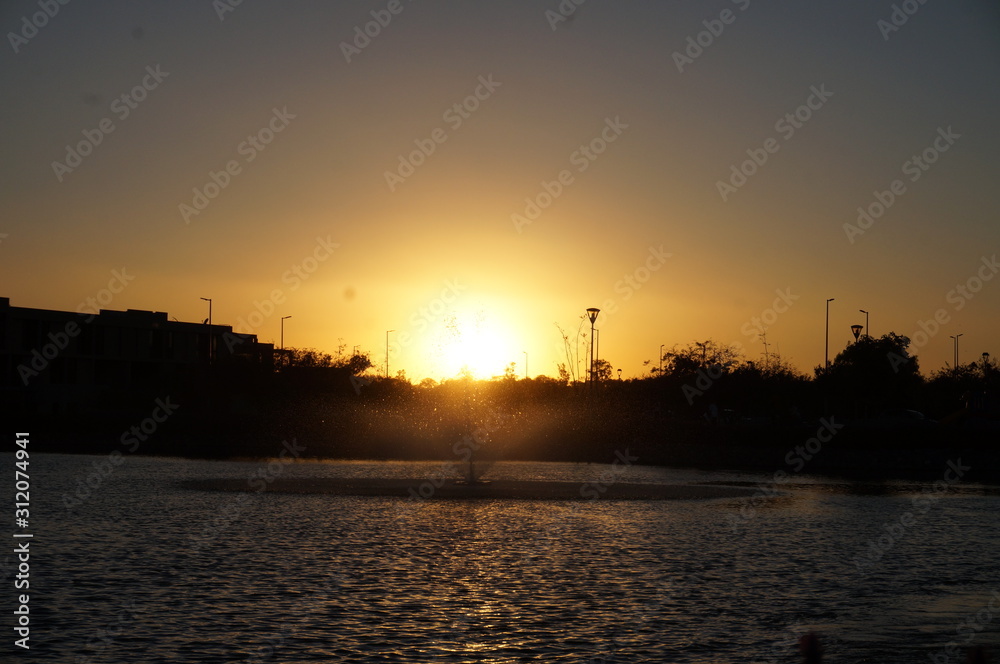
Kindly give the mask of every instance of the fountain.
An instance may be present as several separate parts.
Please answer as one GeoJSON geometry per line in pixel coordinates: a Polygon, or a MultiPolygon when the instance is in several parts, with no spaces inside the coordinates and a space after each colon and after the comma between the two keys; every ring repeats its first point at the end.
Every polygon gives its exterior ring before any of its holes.
{"type": "MultiPolygon", "coordinates": [[[[603,479],[596,481],[520,480],[501,478],[484,480],[483,476],[497,461],[507,446],[491,444],[513,417],[493,407],[488,417],[476,418],[473,412],[473,396],[470,390],[471,377],[466,375],[464,389],[463,428],[465,432],[451,448],[461,458],[456,462],[448,462],[432,477],[400,478],[378,477],[288,477],[280,473],[252,490],[274,493],[401,497],[413,500],[468,499],[587,500],[649,500],[739,498],[753,495],[753,488],[702,484],[633,484],[621,481],[622,461],[626,467],[638,459],[620,451],[603,475],[598,465],[594,472],[603,479]],[[457,471],[462,477],[448,479],[448,474],[457,471]]],[[[184,485],[191,489],[248,492],[246,479],[220,479],[186,481],[184,485]]]]}
{"type": "MultiPolygon", "coordinates": [[[[489,431],[480,426],[471,436],[466,434],[461,442],[466,443],[468,452],[466,463],[465,479],[455,481],[455,485],[468,486],[481,486],[490,484],[490,481],[481,479],[481,475],[477,476],[475,472],[475,462],[476,454],[482,444],[478,438],[489,436],[489,431]]],[[[472,423],[471,406],[469,390],[470,378],[468,374],[464,378],[464,393],[465,431],[472,431],[472,423]]]]}

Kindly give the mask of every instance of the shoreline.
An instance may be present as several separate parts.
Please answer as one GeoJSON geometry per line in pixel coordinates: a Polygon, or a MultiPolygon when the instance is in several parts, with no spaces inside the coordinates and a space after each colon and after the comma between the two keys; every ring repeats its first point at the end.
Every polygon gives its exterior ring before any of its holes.
{"type": "MultiPolygon", "coordinates": [[[[372,496],[403,497],[418,500],[458,499],[465,500],[499,499],[564,501],[569,500],[699,500],[745,498],[754,495],[754,489],[727,485],[705,484],[648,484],[614,483],[602,487],[603,491],[592,488],[589,494],[579,482],[529,480],[490,480],[482,484],[465,484],[454,481],[432,482],[425,478],[277,478],[259,491],[269,493],[348,496],[372,496]]],[[[239,492],[248,490],[246,479],[217,479],[186,480],[180,485],[188,489],[206,491],[239,492]]]]}
{"type": "MultiPolygon", "coordinates": [[[[686,443],[654,448],[629,447],[630,453],[639,458],[633,463],[642,466],[769,475],[784,473],[789,477],[812,476],[840,479],[849,482],[929,481],[939,478],[952,459],[971,467],[965,478],[966,482],[1000,485],[1000,444],[993,448],[956,446],[939,448],[905,449],[897,446],[883,447],[824,449],[809,458],[794,456],[789,460],[790,448],[777,446],[737,445],[708,442],[702,444],[686,443]]],[[[168,446],[150,447],[132,452],[122,452],[122,458],[133,456],[214,461],[266,461],[280,457],[258,447],[247,449],[245,453],[225,454],[209,449],[172,449],[168,446]]],[[[458,462],[446,457],[426,455],[359,454],[325,454],[321,451],[315,454],[303,454],[293,462],[422,462],[433,463],[458,462]]],[[[515,454],[507,458],[485,458],[480,461],[494,463],[569,463],[593,465],[608,465],[614,461],[614,447],[608,446],[607,454],[573,457],[566,454],[515,454]]],[[[35,450],[40,453],[104,456],[115,453],[117,446],[63,445],[39,446],[35,450]]]]}
{"type": "MultiPolygon", "coordinates": [[[[500,432],[476,454],[481,461],[491,462],[515,461],[609,464],[624,452],[639,465],[750,473],[829,476],[851,480],[878,480],[938,479],[953,460],[970,467],[966,481],[1000,484],[1000,443],[992,433],[940,427],[888,430],[846,424],[833,433],[810,424],[759,426],[732,425],[712,426],[697,422],[677,421],[661,427],[614,431],[558,431],[529,436],[515,430],[500,432]]],[[[286,441],[297,441],[296,458],[318,460],[424,461],[445,462],[456,460],[455,442],[444,436],[412,436],[402,430],[389,435],[351,436],[344,430],[298,426],[283,430],[251,430],[243,426],[234,430],[191,432],[186,427],[168,428],[130,446],[122,442],[122,430],[114,426],[90,427],[79,421],[74,429],[41,424],[30,429],[36,452],[104,455],[118,451],[125,457],[136,455],[213,460],[267,460],[280,454],[286,441]]]]}

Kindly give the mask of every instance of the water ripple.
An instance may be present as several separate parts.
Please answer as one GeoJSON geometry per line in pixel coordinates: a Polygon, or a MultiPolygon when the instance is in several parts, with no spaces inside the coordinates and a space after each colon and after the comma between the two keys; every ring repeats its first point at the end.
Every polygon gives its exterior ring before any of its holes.
{"type": "MultiPolygon", "coordinates": [[[[794,642],[808,629],[823,633],[830,661],[922,662],[954,638],[959,623],[983,608],[1000,586],[994,559],[1000,544],[1000,497],[957,493],[943,498],[860,575],[854,562],[912,505],[905,487],[894,493],[848,491],[826,480],[807,480],[786,499],[762,502],[749,517],[739,501],[698,503],[636,502],[427,501],[401,514],[398,498],[266,494],[195,491],[180,488],[181,480],[217,477],[248,478],[261,468],[258,464],[130,458],[76,509],[65,509],[62,497],[89,468],[93,457],[45,456],[38,461],[37,523],[38,571],[30,586],[39,644],[31,652],[40,660],[215,662],[644,662],[795,661],[794,642]]],[[[441,464],[299,463],[282,468],[287,477],[429,477],[441,464]]],[[[501,464],[492,470],[511,478],[593,482],[607,467],[570,464],[501,464]]],[[[754,476],[634,467],[629,482],[762,481],[754,476]]],[[[1000,613],[983,629],[983,644],[998,633],[1000,613]]]]}

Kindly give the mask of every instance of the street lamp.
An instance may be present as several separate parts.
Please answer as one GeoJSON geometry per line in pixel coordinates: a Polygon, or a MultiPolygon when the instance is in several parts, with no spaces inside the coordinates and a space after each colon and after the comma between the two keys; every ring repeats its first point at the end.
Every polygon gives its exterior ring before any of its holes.
{"type": "Polygon", "coordinates": [[[586,312],[591,323],[590,354],[589,380],[592,385],[594,382],[594,326],[601,309],[596,308],[588,308],[586,312]]]}
{"type": "Polygon", "coordinates": [[[209,308],[209,314],[206,321],[209,326],[208,335],[209,333],[209,360],[210,364],[214,364],[214,337],[211,329],[212,323],[212,299],[210,298],[201,297],[200,299],[208,302],[209,308]]]}
{"type": "Polygon", "coordinates": [[[856,344],[859,338],[860,333],[863,328],[863,326],[859,324],[851,325],[851,329],[855,339],[856,344]]]}
{"type": "Polygon", "coordinates": [[[281,328],[280,337],[280,349],[284,350],[283,336],[284,320],[291,318],[290,314],[289,316],[285,316],[280,319],[281,328]]]}
{"type": "Polygon", "coordinates": [[[528,379],[528,353],[529,352],[525,351],[523,353],[525,357],[525,379],[528,379]]]}
{"type": "Polygon", "coordinates": [[[869,315],[868,311],[859,309],[860,312],[866,314],[866,321],[864,329],[865,329],[865,334],[866,338],[870,339],[869,315]]]}
{"type": "Polygon", "coordinates": [[[964,333],[956,335],[949,335],[954,341],[954,368],[957,372],[958,366],[959,352],[958,347],[959,345],[958,338],[964,334],[964,333]]]}
{"type": "Polygon", "coordinates": [[[396,330],[386,330],[386,373],[385,375],[387,379],[389,376],[389,334],[396,330]]]}
{"type": "Polygon", "coordinates": [[[828,350],[829,344],[829,303],[836,298],[830,298],[826,300],[826,330],[825,353],[825,365],[826,369],[829,369],[829,354],[828,350]]]}
{"type": "Polygon", "coordinates": [[[620,367],[618,370],[617,368],[618,378],[620,382],[622,380],[621,376],[622,372],[622,370],[620,367]]]}
{"type": "Polygon", "coordinates": [[[659,362],[658,375],[662,375],[662,367],[663,349],[665,345],[666,344],[661,344],[659,348],[659,362]]]}
{"type": "MultiPolygon", "coordinates": [[[[595,347],[595,353],[594,362],[599,361],[600,359],[599,345],[600,341],[600,330],[596,330],[594,339],[595,347]]],[[[595,363],[595,381],[597,376],[597,369],[595,363]]]]}
{"type": "Polygon", "coordinates": [[[989,352],[982,352],[983,366],[983,372],[985,378],[989,368],[989,352]]]}

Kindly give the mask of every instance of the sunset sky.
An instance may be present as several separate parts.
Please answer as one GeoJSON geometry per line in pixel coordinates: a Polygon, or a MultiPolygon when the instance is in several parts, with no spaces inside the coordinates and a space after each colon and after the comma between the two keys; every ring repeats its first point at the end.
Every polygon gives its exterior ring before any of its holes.
{"type": "Polygon", "coordinates": [[[104,308],[165,311],[183,322],[203,320],[212,297],[214,321],[277,343],[283,315],[286,345],[334,351],[340,339],[383,363],[388,329],[392,368],[414,379],[454,376],[466,361],[481,378],[502,373],[508,362],[553,376],[564,357],[557,324],[574,336],[586,307],[602,308],[600,355],[630,378],[656,364],[657,349],[704,339],[742,344],[749,359],[758,359],[764,348],[752,331],[755,317],[766,321],[769,346],[805,373],[823,362],[826,299],[830,302],[830,357],[853,339],[849,327],[870,312],[873,336],[893,331],[924,342],[913,348],[925,373],[953,362],[953,335],[961,334],[961,362],[1000,354],[1000,303],[997,157],[1000,153],[1000,6],[990,1],[763,2],[756,0],[699,2],[587,0],[564,21],[558,0],[316,2],[71,2],[44,13],[48,0],[14,0],[0,4],[2,124],[0,291],[14,306],[73,310],[106,287],[116,269],[135,277],[104,308]],[[859,206],[873,214],[858,226],[859,206]]]}

